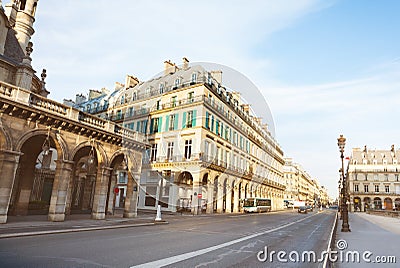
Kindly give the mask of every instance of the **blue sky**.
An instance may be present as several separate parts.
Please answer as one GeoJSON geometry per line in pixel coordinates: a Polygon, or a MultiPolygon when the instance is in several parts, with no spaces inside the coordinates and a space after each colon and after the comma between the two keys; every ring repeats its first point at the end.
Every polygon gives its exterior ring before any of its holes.
{"type": "Polygon", "coordinates": [[[260,89],[273,113],[277,139],[287,156],[302,164],[309,174],[327,187],[332,195],[336,194],[339,168],[340,164],[336,138],[343,133],[347,138],[346,154],[350,155],[352,147],[389,148],[392,143],[399,147],[400,125],[396,122],[400,111],[400,68],[399,1],[333,1],[302,0],[286,1],[110,1],[101,0],[94,1],[69,0],[39,2],[35,26],[33,64],[36,70],[47,69],[47,85],[52,99],[74,98],[74,94],[104,87],[112,88],[115,81],[123,82],[126,74],[132,74],[144,81],[162,70],[164,60],[169,59],[179,63],[184,55],[192,62],[212,62],[228,66],[246,75],[260,89]]]}

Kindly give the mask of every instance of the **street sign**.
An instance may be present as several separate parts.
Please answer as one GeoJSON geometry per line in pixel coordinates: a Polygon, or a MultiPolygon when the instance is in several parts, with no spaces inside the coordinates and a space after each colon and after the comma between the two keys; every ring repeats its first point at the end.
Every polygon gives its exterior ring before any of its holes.
{"type": "Polygon", "coordinates": [[[200,193],[196,196],[198,196],[198,198],[202,198],[202,194],[200,193]]]}
{"type": "Polygon", "coordinates": [[[119,188],[117,187],[114,188],[114,193],[117,194],[119,193],[119,188]]]}

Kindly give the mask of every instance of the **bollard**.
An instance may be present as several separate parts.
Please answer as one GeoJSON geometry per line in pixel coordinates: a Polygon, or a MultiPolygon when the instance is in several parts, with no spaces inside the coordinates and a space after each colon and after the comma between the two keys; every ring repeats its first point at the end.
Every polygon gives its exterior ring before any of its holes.
{"type": "Polygon", "coordinates": [[[157,212],[156,216],[155,221],[162,221],[161,214],[161,207],[159,204],[157,208],[157,212]]]}

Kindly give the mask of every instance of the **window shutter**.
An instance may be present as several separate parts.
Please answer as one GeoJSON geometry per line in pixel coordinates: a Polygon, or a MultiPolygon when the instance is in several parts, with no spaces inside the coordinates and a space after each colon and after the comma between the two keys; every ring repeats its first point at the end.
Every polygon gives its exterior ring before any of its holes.
{"type": "Polygon", "coordinates": [[[182,128],[186,128],[186,116],[187,112],[185,112],[183,113],[182,128]]]}
{"type": "Polygon", "coordinates": [[[150,124],[150,132],[148,133],[152,134],[153,133],[154,119],[155,118],[152,118],[150,124]]]}
{"type": "Polygon", "coordinates": [[[175,114],[174,129],[175,130],[179,129],[178,128],[178,114],[179,113],[175,114]]]}
{"type": "Polygon", "coordinates": [[[142,120],[142,124],[144,124],[144,129],[143,133],[145,133],[146,135],[148,128],[147,129],[148,124],[148,120],[144,120],[143,122],[142,120]]]}
{"type": "Polygon", "coordinates": [[[159,117],[158,131],[159,133],[162,132],[162,117],[159,117]]]}
{"type": "Polygon", "coordinates": [[[194,110],[193,111],[192,126],[193,127],[197,126],[196,125],[196,112],[198,111],[194,110]]]}
{"type": "Polygon", "coordinates": [[[139,133],[140,129],[140,123],[139,122],[141,121],[138,121],[136,127],[136,131],[138,131],[139,133]]]}
{"type": "Polygon", "coordinates": [[[169,131],[169,120],[170,118],[169,117],[171,116],[167,115],[166,118],[166,120],[165,131],[169,131]]]}

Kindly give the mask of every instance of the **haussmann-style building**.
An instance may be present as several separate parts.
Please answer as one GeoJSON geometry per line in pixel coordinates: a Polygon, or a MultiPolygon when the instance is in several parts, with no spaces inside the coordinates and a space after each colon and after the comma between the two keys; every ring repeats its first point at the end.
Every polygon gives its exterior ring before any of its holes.
{"type": "Polygon", "coordinates": [[[183,63],[180,67],[169,61],[165,61],[164,72],[150,80],[141,82],[134,76],[127,75],[125,84],[117,82],[114,90],[91,90],[88,98],[80,93],[75,100],[65,100],[65,103],[104,119],[111,120],[127,128],[141,132],[147,136],[150,146],[143,159],[142,172],[140,180],[138,208],[143,209],[154,209],[160,204],[165,211],[189,211],[193,213],[228,213],[241,211],[241,201],[248,197],[262,197],[272,199],[272,210],[282,209],[285,187],[283,183],[283,151],[269,131],[266,124],[251,111],[250,105],[244,102],[239,92],[230,90],[224,86],[221,71],[207,70],[200,65],[191,65],[187,59],[183,57],[183,63]]]}

